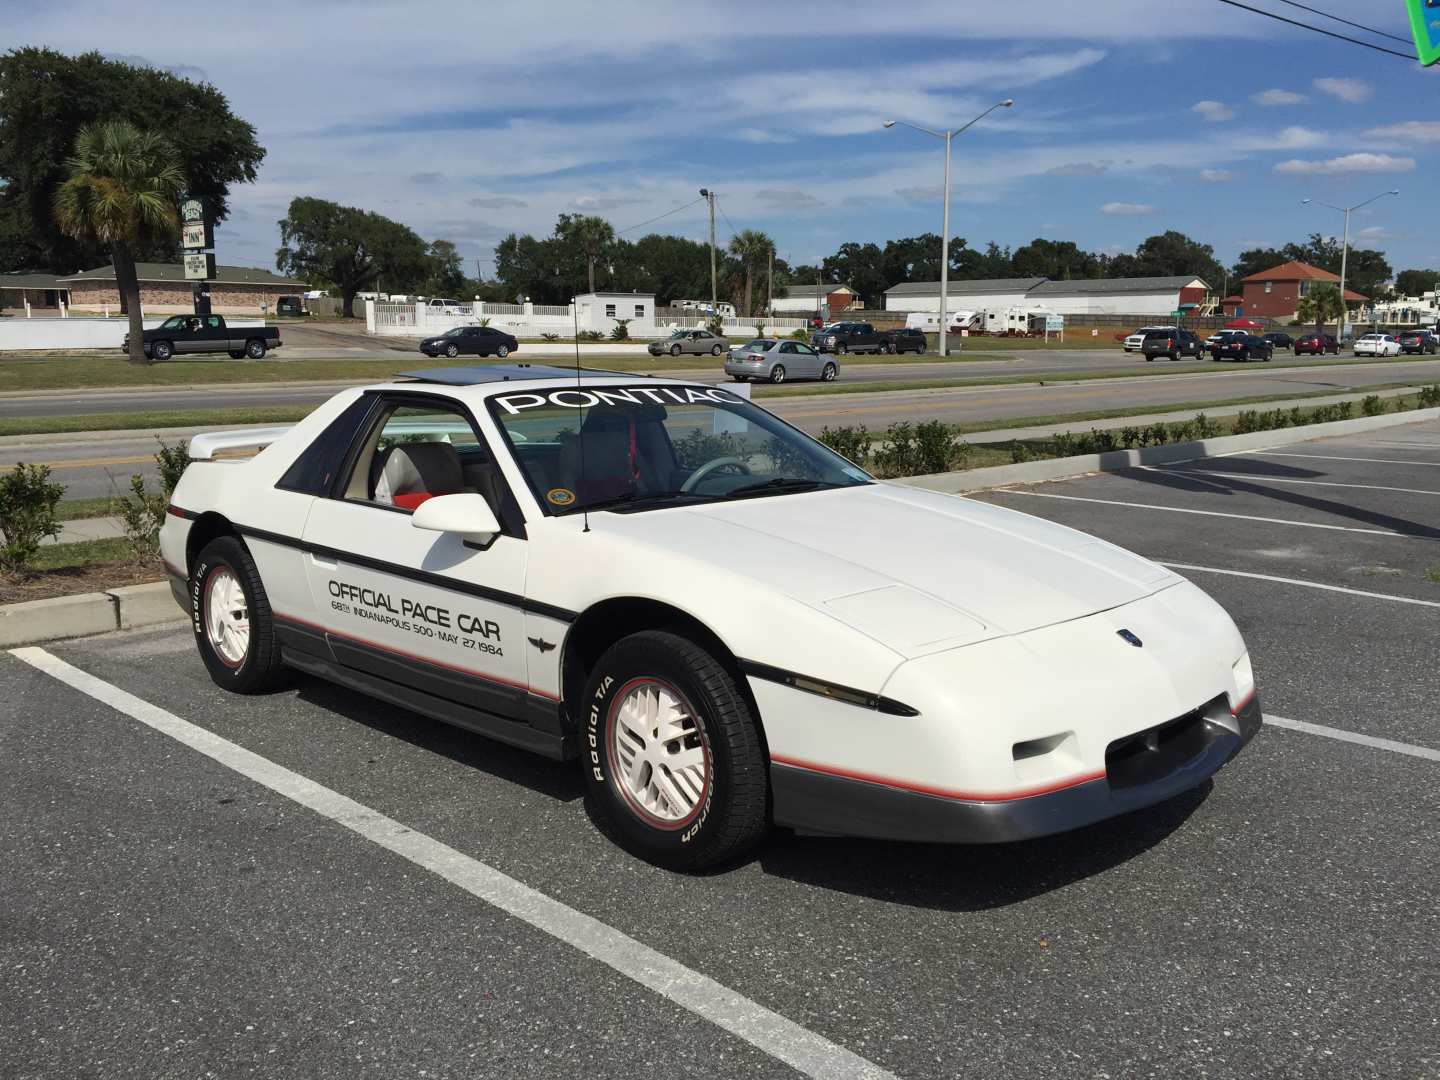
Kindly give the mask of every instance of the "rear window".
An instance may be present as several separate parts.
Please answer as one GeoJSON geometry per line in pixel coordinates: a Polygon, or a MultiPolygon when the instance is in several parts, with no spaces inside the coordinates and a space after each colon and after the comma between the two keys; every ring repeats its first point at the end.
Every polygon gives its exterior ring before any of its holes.
{"type": "Polygon", "coordinates": [[[300,455],[275,486],[282,489],[320,496],[328,495],[343,465],[347,453],[370,412],[375,400],[372,395],[366,395],[354,402],[335,419],[300,455]]]}

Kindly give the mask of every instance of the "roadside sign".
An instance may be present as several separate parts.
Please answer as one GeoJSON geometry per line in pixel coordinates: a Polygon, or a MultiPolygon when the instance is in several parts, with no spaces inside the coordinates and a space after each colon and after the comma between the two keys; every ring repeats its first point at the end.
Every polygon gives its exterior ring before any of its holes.
{"type": "Polygon", "coordinates": [[[1440,0],[1406,0],[1419,61],[1424,66],[1431,66],[1440,61],[1440,0]]]}
{"type": "Polygon", "coordinates": [[[1062,332],[1064,329],[1064,320],[1063,316],[1057,315],[1046,315],[1045,328],[1046,333],[1057,332],[1062,332]]]}
{"type": "Polygon", "coordinates": [[[188,253],[183,256],[183,262],[186,279],[203,281],[214,278],[216,274],[215,254],[208,253],[188,253]]]}
{"type": "Polygon", "coordinates": [[[181,197],[180,208],[180,217],[183,224],[197,223],[205,221],[207,217],[203,200],[199,197],[186,195],[181,197]]]}
{"type": "Polygon", "coordinates": [[[181,234],[181,248],[187,250],[214,248],[213,229],[209,222],[188,222],[182,225],[181,234]]]}

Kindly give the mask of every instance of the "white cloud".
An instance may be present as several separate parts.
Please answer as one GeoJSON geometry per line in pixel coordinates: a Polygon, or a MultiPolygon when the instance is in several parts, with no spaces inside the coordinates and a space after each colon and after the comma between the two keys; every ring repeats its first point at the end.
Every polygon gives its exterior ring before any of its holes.
{"type": "Polygon", "coordinates": [[[1208,183],[1220,183],[1227,182],[1234,179],[1235,175],[1232,171],[1219,169],[1207,169],[1202,169],[1199,175],[1201,180],[1208,183]]]}
{"type": "Polygon", "coordinates": [[[734,133],[734,137],[742,141],[759,144],[789,143],[795,141],[793,136],[755,127],[741,128],[734,133]]]}
{"type": "Polygon", "coordinates": [[[516,209],[523,208],[528,205],[525,201],[512,196],[502,195],[469,198],[467,202],[469,206],[485,209],[516,209]]]}
{"type": "Polygon", "coordinates": [[[1295,92],[1282,89],[1268,89],[1251,96],[1251,101],[1262,107],[1280,107],[1297,105],[1305,102],[1309,99],[1305,95],[1295,92]]]}
{"type": "Polygon", "coordinates": [[[1416,166],[1415,159],[1406,157],[1396,157],[1386,154],[1356,153],[1324,160],[1311,160],[1291,159],[1274,166],[1274,172],[1287,175],[1349,175],[1413,171],[1416,166]]]}
{"type": "Polygon", "coordinates": [[[1058,166],[1047,170],[1047,175],[1065,177],[1084,177],[1101,175],[1108,172],[1112,163],[1107,161],[1103,162],[1073,162],[1058,166]]]}
{"type": "Polygon", "coordinates": [[[1373,128],[1365,133],[1368,138],[1383,139],[1422,144],[1431,144],[1440,143],[1440,121],[1407,121],[1400,123],[1373,128]]]}
{"type": "Polygon", "coordinates": [[[1357,238],[1368,240],[1376,240],[1393,239],[1398,235],[1386,227],[1381,226],[1371,226],[1360,229],[1356,234],[1357,238]]]}
{"type": "Polygon", "coordinates": [[[778,209],[795,210],[812,209],[823,205],[821,201],[809,193],[797,188],[760,188],[754,192],[756,198],[767,205],[778,209]]]}
{"type": "Polygon", "coordinates": [[[1210,123],[1221,122],[1233,119],[1236,114],[1232,109],[1220,102],[1212,100],[1202,100],[1191,106],[1191,111],[1197,113],[1210,123]]]}
{"type": "Polygon", "coordinates": [[[1373,96],[1373,87],[1363,80],[1354,78],[1341,78],[1327,77],[1314,79],[1313,84],[1316,89],[1347,103],[1356,104],[1365,102],[1373,96]]]}
{"type": "Polygon", "coordinates": [[[1110,202],[1100,206],[1100,213],[1110,216],[1147,216],[1155,213],[1157,208],[1152,205],[1143,203],[1110,202]]]}

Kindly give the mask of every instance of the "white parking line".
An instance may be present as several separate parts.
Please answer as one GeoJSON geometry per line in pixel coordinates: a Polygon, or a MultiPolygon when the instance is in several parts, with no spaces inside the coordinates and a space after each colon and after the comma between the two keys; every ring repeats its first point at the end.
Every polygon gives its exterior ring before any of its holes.
{"type": "Polygon", "coordinates": [[[1283,728],[1386,751],[1433,761],[1440,762],[1440,750],[1357,733],[1322,725],[1264,714],[1264,723],[1268,726],[1283,728]]]}
{"type": "Polygon", "coordinates": [[[1010,489],[992,489],[992,494],[1038,497],[1160,511],[1252,521],[1326,530],[1415,539],[1431,539],[1389,530],[1371,529],[1305,522],[1267,517],[1149,504],[1010,489]]]}
{"type": "Polygon", "coordinates": [[[1245,480],[1257,483],[1279,483],[1354,489],[1375,490],[1428,495],[1440,495],[1440,491],[1380,485],[1343,483],[1279,477],[1241,473],[1232,473],[1206,469],[1177,469],[1171,466],[1142,466],[1133,466],[1138,470],[1157,472],[1190,477],[1212,477],[1245,480]]]}
{"type": "Polygon", "coordinates": [[[1412,461],[1401,459],[1386,459],[1332,455],[1285,453],[1260,450],[1247,450],[1236,453],[1255,456],[1295,458],[1318,460],[1330,460],[1354,462],[1383,463],[1390,464],[1440,467],[1440,462],[1412,461]]]}
{"type": "Polygon", "coordinates": [[[1440,609],[1440,602],[1331,585],[1317,582],[1258,573],[1162,561],[1160,565],[1173,569],[1217,574],[1293,585],[1357,596],[1440,609]]]}
{"type": "Polygon", "coordinates": [[[580,951],[810,1077],[843,1080],[894,1080],[892,1073],[585,914],[567,906],[489,866],[365,806],[77,668],[37,647],[10,650],[13,656],[81,692],[179,742],[263,786],[335,822],[580,951]]]}

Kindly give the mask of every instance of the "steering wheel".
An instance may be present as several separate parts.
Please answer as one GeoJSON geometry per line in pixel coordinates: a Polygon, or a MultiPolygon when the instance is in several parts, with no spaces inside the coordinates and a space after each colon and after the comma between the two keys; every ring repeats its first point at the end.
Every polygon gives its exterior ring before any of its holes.
{"type": "Polygon", "coordinates": [[[684,493],[690,493],[705,479],[713,472],[723,467],[731,467],[738,468],[742,475],[751,475],[751,471],[747,464],[740,458],[732,456],[714,458],[700,467],[683,482],[680,490],[684,493]]]}

